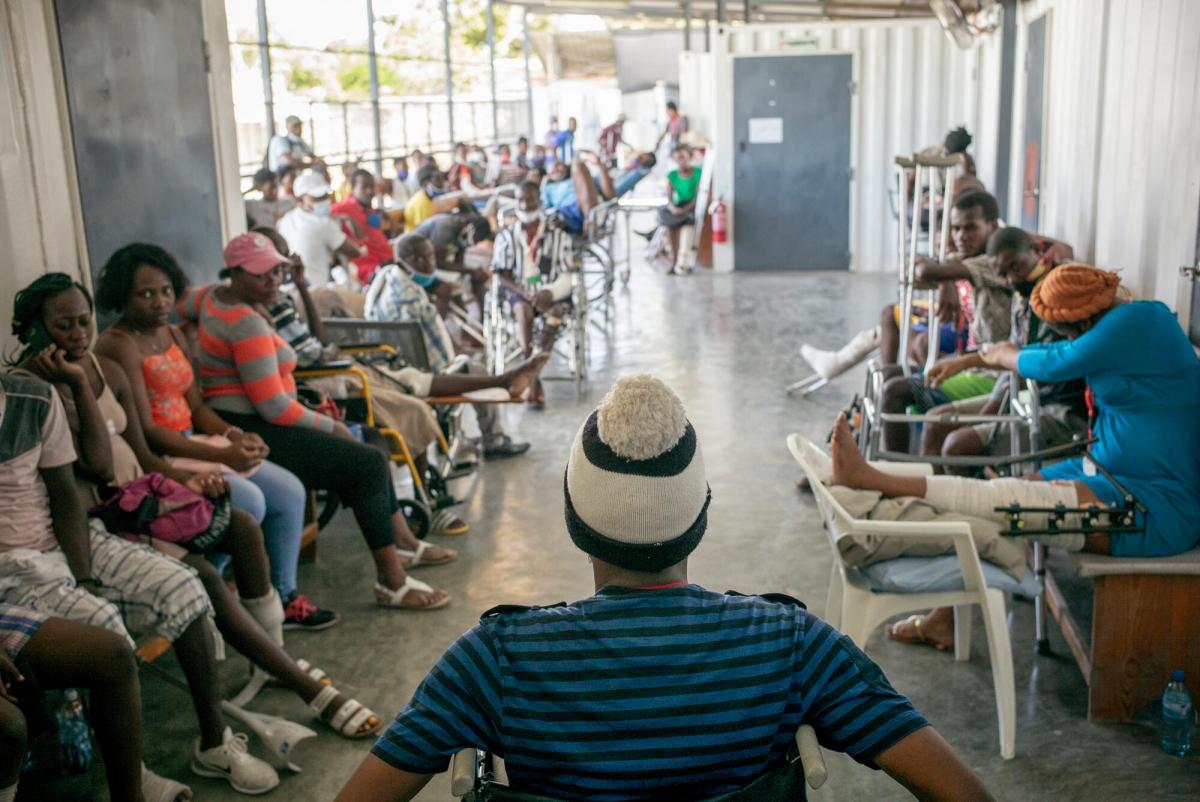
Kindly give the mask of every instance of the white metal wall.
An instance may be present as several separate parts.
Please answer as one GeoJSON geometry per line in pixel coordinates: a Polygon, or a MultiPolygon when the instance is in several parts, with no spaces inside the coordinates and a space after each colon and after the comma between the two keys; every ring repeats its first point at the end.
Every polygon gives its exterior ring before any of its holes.
{"type": "MultiPolygon", "coordinates": [[[[1140,296],[1160,299],[1182,312],[1186,309],[1177,267],[1192,262],[1200,199],[1200,5],[1193,0],[1037,0],[1020,7],[1017,64],[1023,64],[1025,24],[1049,11],[1041,220],[1042,231],[1073,243],[1079,256],[1104,267],[1121,270],[1124,282],[1140,296]]],[[[1018,71],[1014,126],[1012,212],[1019,210],[1024,91],[1023,74],[1018,71]]]]}
{"type": "MultiPolygon", "coordinates": [[[[941,141],[947,130],[964,123],[975,138],[973,150],[984,183],[991,186],[998,120],[995,103],[980,103],[980,98],[998,95],[999,46],[997,34],[970,51],[959,50],[946,37],[936,22],[931,20],[755,26],[724,29],[714,42],[714,53],[687,55],[681,67],[681,106],[694,122],[716,121],[706,134],[719,150],[715,192],[734,204],[731,155],[736,142],[732,128],[732,62],[734,55],[843,52],[853,53],[856,91],[853,101],[852,162],[855,178],[851,191],[851,269],[872,273],[896,268],[895,229],[888,192],[895,185],[892,158],[941,141]],[[711,73],[703,62],[712,59],[711,73]]],[[[733,254],[718,249],[715,257],[718,269],[730,269],[733,254]]]]}

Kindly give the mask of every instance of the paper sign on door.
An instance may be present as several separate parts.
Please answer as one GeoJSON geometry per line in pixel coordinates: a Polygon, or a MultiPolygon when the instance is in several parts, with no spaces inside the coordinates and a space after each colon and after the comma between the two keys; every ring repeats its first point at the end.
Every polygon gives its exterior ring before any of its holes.
{"type": "Polygon", "coordinates": [[[750,144],[778,144],[783,142],[783,119],[778,117],[771,118],[749,118],[749,134],[748,138],[750,144]]]}

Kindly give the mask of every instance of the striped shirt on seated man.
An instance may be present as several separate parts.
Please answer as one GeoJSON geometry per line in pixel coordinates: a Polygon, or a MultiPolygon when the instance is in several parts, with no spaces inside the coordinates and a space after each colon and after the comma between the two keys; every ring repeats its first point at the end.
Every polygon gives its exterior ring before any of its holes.
{"type": "Polygon", "coordinates": [[[798,726],[811,725],[826,748],[846,752],[869,768],[881,768],[923,800],[991,799],[979,779],[853,642],[788,598],[715,593],[687,581],[687,558],[705,533],[710,495],[696,434],[678,397],[658,379],[644,375],[620,379],[576,435],[565,471],[565,518],[571,540],[591,557],[597,593],[583,601],[538,608],[500,607],[488,613],[443,655],[343,790],[338,800],[409,800],[463,748],[475,747],[502,757],[513,789],[561,800],[701,799],[735,791],[782,764],[798,726]]]}

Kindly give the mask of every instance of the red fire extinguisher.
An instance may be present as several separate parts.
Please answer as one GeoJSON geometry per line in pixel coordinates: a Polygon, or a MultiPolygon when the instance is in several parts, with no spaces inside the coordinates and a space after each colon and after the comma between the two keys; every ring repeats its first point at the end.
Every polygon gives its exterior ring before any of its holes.
{"type": "Polygon", "coordinates": [[[723,197],[719,197],[717,201],[713,206],[711,210],[712,222],[712,239],[714,243],[723,243],[727,242],[728,232],[728,212],[726,204],[724,202],[723,197]]]}

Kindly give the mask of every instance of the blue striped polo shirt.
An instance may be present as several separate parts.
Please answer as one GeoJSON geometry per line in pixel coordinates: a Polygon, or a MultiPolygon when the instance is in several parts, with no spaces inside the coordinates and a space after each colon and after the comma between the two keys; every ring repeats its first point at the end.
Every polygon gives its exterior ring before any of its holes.
{"type": "Polygon", "coordinates": [[[840,751],[873,768],[875,757],[927,723],[906,698],[894,691],[879,668],[846,637],[799,606],[758,597],[715,593],[692,584],[656,590],[606,587],[589,599],[553,607],[507,610],[487,615],[448,649],[376,745],[372,753],[396,768],[419,774],[444,772],[453,753],[471,746],[502,756],[514,788],[563,799],[628,800],[663,794],[703,797],[737,790],[782,760],[800,723],[812,725],[824,747],[840,751]]]}

